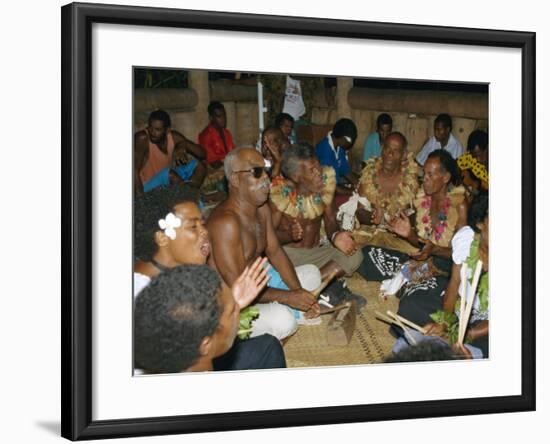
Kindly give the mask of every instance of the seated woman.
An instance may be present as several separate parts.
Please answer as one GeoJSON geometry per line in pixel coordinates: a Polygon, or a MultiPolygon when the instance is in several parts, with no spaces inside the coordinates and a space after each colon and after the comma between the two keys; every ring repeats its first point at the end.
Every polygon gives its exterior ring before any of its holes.
{"type": "Polygon", "coordinates": [[[469,135],[467,146],[467,152],[457,159],[458,165],[462,172],[462,176],[463,184],[466,189],[468,200],[470,201],[480,192],[488,190],[489,180],[488,167],[489,169],[488,135],[485,131],[479,130],[475,130],[469,135]]]}
{"type": "Polygon", "coordinates": [[[403,270],[404,279],[407,283],[400,293],[400,304],[398,314],[420,325],[430,322],[429,315],[441,307],[441,292],[446,286],[448,279],[443,275],[451,271],[451,240],[455,232],[467,223],[467,207],[464,196],[464,188],[460,186],[460,173],[455,160],[444,150],[437,150],[430,153],[424,166],[424,182],[416,197],[414,204],[416,210],[415,227],[409,218],[402,213],[387,224],[390,230],[407,240],[412,245],[421,249],[418,252],[410,255],[377,247],[368,246],[363,248],[364,260],[358,271],[365,279],[377,281],[391,279],[402,270],[403,265],[407,263],[403,270]]]}
{"type": "Polygon", "coordinates": [[[359,182],[358,192],[361,197],[366,197],[372,206],[372,211],[368,212],[364,209],[358,209],[356,215],[360,223],[366,225],[377,225],[395,218],[402,211],[408,210],[413,203],[419,187],[418,180],[418,166],[411,155],[407,156],[407,140],[400,132],[393,132],[385,138],[382,148],[381,156],[372,158],[367,161],[359,182]]]}
{"type": "Polygon", "coordinates": [[[487,358],[489,354],[489,298],[488,279],[489,257],[489,199],[487,193],[483,193],[476,196],[473,201],[468,216],[468,226],[462,228],[453,238],[453,262],[452,275],[443,298],[443,310],[435,313],[432,318],[440,322],[431,322],[424,326],[428,334],[448,337],[451,343],[456,342],[455,333],[457,329],[460,303],[456,303],[460,298],[465,296],[459,293],[461,289],[460,274],[461,268],[465,263],[467,267],[467,279],[471,280],[478,260],[482,261],[482,273],[478,284],[471,314],[465,334],[465,345],[461,347],[455,343],[455,348],[468,357],[479,358],[487,358]]]}
{"type": "MultiPolygon", "coordinates": [[[[134,270],[134,295],[137,300],[141,291],[158,275],[182,264],[205,265],[210,252],[210,242],[203,218],[196,202],[198,191],[186,186],[173,186],[168,188],[157,188],[137,198],[135,203],[134,226],[135,241],[134,246],[135,265],[134,270]]],[[[224,355],[219,366],[214,362],[216,370],[271,368],[285,367],[284,353],[278,340],[269,334],[241,342],[236,340],[234,347],[230,350],[230,356],[224,355]]],[[[258,260],[250,267],[246,269],[231,288],[235,300],[241,309],[247,306],[263,288],[267,281],[266,274],[268,270],[264,268],[265,260],[258,260]]]]}

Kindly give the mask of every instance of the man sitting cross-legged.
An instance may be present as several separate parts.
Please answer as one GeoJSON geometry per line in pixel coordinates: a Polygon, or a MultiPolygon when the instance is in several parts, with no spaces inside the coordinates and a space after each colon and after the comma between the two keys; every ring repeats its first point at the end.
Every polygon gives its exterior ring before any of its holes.
{"type": "Polygon", "coordinates": [[[202,147],[190,141],[177,131],[171,128],[171,120],[169,114],[162,110],[156,110],[150,114],[147,128],[136,133],[134,137],[134,188],[137,196],[160,186],[167,186],[171,183],[184,181],[199,188],[204,180],[206,170],[200,161],[206,158],[206,152],[202,147]]]}
{"type": "Polygon", "coordinates": [[[271,212],[267,203],[270,186],[269,178],[266,173],[265,160],[257,150],[248,148],[240,148],[230,152],[225,159],[224,168],[229,186],[229,194],[227,199],[214,209],[208,221],[208,229],[211,235],[212,251],[209,263],[218,270],[227,285],[232,285],[247,265],[251,264],[256,258],[265,254],[273,267],[267,289],[261,294],[257,306],[260,311],[260,316],[252,325],[252,337],[266,332],[282,339],[294,333],[297,328],[297,320],[301,318],[300,313],[293,309],[306,313],[306,317],[315,317],[319,315],[320,309],[314,297],[310,292],[320,284],[320,273],[316,267],[310,265],[296,271],[279,243],[273,226],[271,212]]]}
{"type": "MultiPolygon", "coordinates": [[[[281,167],[284,177],[274,177],[270,197],[270,205],[273,215],[273,221],[278,238],[293,265],[314,264],[320,268],[322,279],[333,274],[337,277],[350,276],[361,264],[363,257],[350,232],[338,230],[334,200],[336,182],[334,169],[330,167],[321,167],[313,147],[307,144],[297,144],[292,146],[283,153],[281,167]],[[320,237],[321,221],[324,221],[325,230],[330,243],[320,246],[320,237]]],[[[341,283],[336,287],[350,296],[341,283]]],[[[359,298],[360,305],[364,304],[364,298],[359,298]]]]}

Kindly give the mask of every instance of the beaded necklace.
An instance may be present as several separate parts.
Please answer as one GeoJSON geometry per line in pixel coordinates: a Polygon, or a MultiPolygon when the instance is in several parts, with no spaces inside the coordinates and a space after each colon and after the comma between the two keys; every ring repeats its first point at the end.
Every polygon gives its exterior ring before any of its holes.
{"type": "Polygon", "coordinates": [[[424,210],[423,214],[418,214],[423,225],[422,237],[429,239],[433,238],[437,241],[439,241],[448,227],[448,213],[450,206],[450,198],[446,196],[441,209],[437,215],[437,222],[434,227],[430,215],[430,211],[432,203],[432,196],[425,196],[421,204],[421,208],[424,210]]]}

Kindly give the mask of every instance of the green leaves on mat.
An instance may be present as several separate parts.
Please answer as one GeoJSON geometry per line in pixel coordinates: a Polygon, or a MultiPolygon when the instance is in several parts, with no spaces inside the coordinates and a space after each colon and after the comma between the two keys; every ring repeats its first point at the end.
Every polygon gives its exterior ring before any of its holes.
{"type": "Polygon", "coordinates": [[[240,311],[240,315],[239,328],[238,332],[238,336],[241,340],[248,339],[252,331],[251,325],[253,320],[259,316],[259,310],[257,307],[249,306],[240,311]]]}

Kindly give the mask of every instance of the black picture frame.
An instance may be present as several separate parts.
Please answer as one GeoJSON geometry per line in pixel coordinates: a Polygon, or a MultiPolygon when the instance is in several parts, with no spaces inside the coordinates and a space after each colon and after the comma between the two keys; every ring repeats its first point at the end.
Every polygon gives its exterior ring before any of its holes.
{"type": "Polygon", "coordinates": [[[72,440],[295,426],[492,413],[535,410],[535,265],[536,261],[535,246],[535,33],[321,19],[107,5],[74,3],[62,7],[62,292],[62,436],[72,440]],[[92,420],[92,187],[92,44],[91,29],[93,23],[101,23],[283,34],[453,44],[510,48],[520,48],[522,53],[522,145],[521,149],[522,193],[522,296],[522,332],[521,395],[510,396],[346,406],[227,413],[98,421],[92,420]]]}

